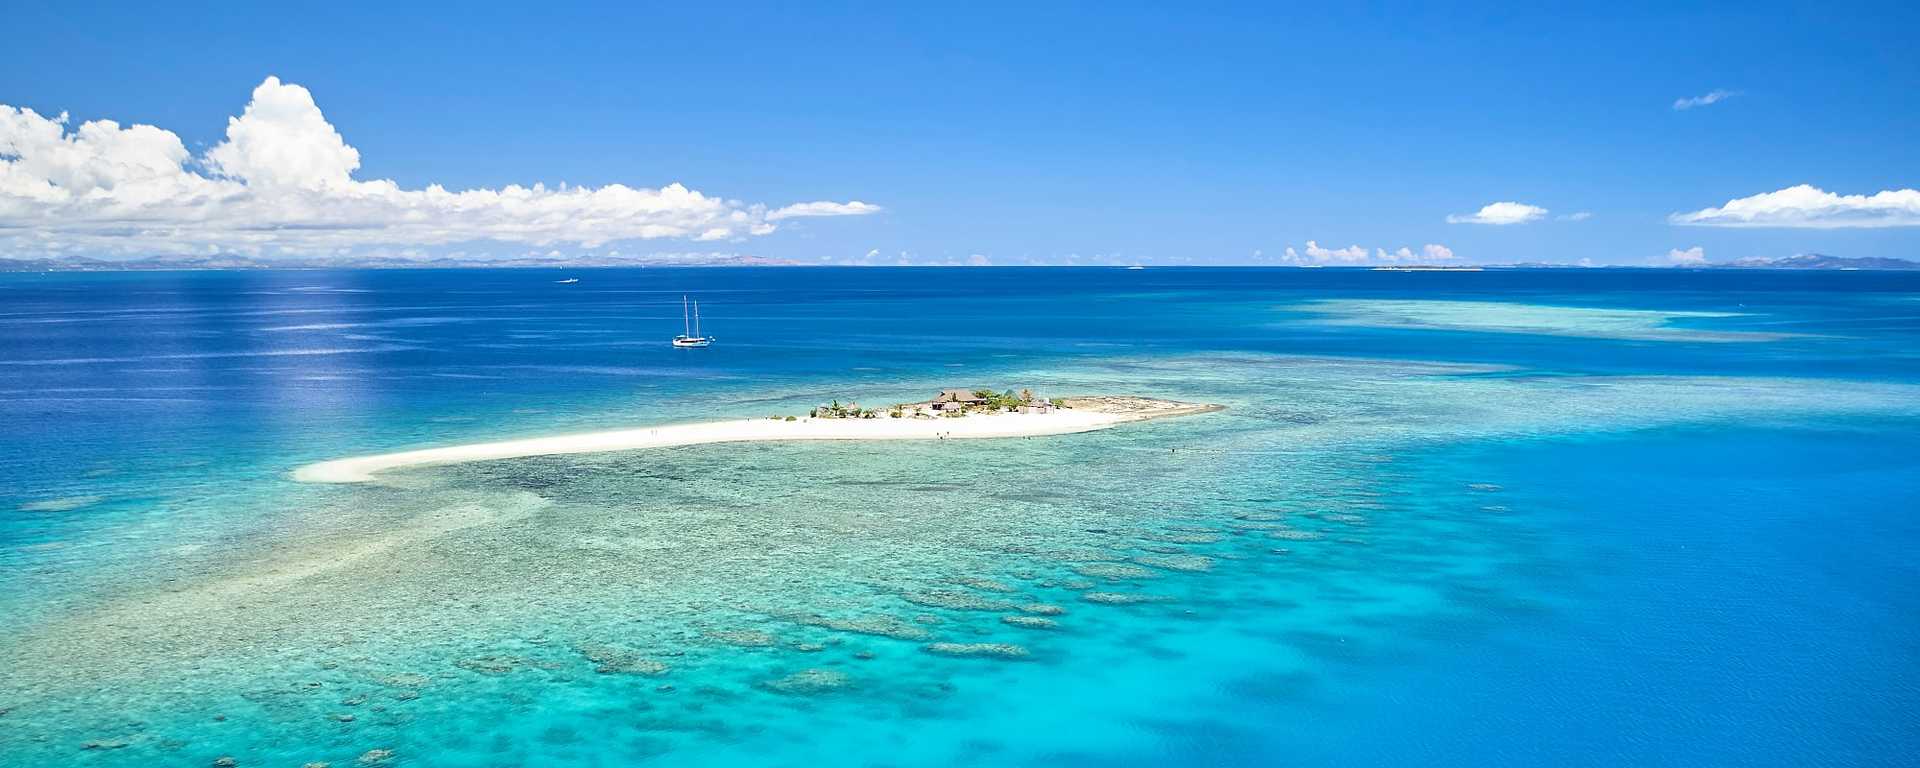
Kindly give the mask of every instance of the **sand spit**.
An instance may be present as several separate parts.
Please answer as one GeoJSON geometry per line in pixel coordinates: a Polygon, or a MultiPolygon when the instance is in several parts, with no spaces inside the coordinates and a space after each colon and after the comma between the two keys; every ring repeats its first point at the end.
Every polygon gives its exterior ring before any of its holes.
{"type": "Polygon", "coordinates": [[[553,455],[615,451],[732,442],[818,440],[914,440],[1002,438],[1066,434],[1098,430],[1133,421],[1216,411],[1222,407],[1134,397],[1105,396],[1066,399],[1070,407],[1045,413],[974,413],[962,418],[785,419],[753,419],[663,426],[576,434],[436,448],[333,460],[304,466],[293,472],[296,481],[320,483],[370,482],[380,472],[402,468],[553,455]]]}

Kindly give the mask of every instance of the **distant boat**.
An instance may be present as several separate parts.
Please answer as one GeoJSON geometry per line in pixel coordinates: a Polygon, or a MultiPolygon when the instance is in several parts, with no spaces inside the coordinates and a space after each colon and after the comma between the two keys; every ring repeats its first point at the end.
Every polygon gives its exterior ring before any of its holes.
{"type": "Polygon", "coordinates": [[[1132,265],[1125,268],[1128,270],[1142,270],[1146,268],[1140,265],[1132,265]]]}
{"type": "Polygon", "coordinates": [[[676,336],[672,341],[673,346],[683,348],[701,348],[710,346],[715,339],[701,335],[699,324],[697,303],[689,304],[687,297],[683,294],[683,334],[676,336]]]}
{"type": "Polygon", "coordinates": [[[566,285],[578,283],[580,281],[576,278],[568,278],[565,279],[554,281],[558,284],[566,285]]]}

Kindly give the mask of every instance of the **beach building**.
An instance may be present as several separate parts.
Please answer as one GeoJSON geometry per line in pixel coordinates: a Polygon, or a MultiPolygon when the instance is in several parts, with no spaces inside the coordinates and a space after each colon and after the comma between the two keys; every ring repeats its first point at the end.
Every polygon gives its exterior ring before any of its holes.
{"type": "Polygon", "coordinates": [[[981,404],[986,400],[969,391],[960,389],[945,389],[930,402],[934,409],[943,411],[952,410],[963,410],[969,406],[981,404]]]}

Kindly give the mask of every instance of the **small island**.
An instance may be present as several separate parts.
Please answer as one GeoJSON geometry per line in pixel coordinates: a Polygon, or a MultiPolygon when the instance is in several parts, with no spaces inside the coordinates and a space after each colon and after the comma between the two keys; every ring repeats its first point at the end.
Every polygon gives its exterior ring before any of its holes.
{"type": "Polygon", "coordinates": [[[333,460],[299,467],[292,476],[300,482],[351,483],[372,481],[379,472],[405,468],[552,455],[600,452],[731,442],[817,440],[911,440],[1000,438],[1068,434],[1103,429],[1134,421],[1221,411],[1222,406],[1131,396],[1089,396],[1042,398],[1027,390],[998,392],[982,389],[946,389],[927,402],[895,404],[879,410],[835,403],[811,410],[806,416],[778,415],[766,418],[646,427],[444,447],[333,460]]]}

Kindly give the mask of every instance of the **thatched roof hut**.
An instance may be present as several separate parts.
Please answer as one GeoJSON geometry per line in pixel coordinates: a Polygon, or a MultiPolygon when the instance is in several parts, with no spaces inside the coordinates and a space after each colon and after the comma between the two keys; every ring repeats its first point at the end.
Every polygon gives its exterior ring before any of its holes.
{"type": "Polygon", "coordinates": [[[984,402],[986,400],[970,391],[961,389],[945,389],[930,402],[937,404],[942,403],[958,403],[967,404],[984,402]]]}

